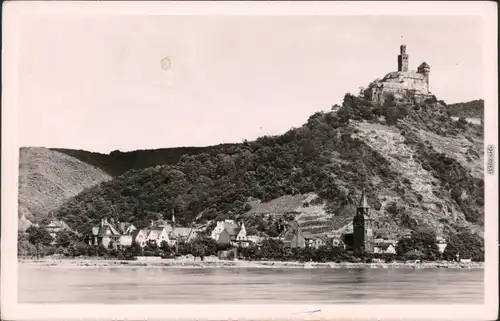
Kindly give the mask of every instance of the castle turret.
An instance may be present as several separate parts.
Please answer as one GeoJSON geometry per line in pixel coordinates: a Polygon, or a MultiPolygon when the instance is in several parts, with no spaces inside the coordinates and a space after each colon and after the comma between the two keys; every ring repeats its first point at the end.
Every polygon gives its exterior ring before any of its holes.
{"type": "Polygon", "coordinates": [[[400,53],[398,56],[398,71],[401,72],[408,72],[408,61],[409,57],[406,52],[406,45],[401,45],[400,48],[400,53]]]}
{"type": "Polygon", "coordinates": [[[423,74],[427,85],[427,89],[429,92],[429,80],[430,66],[425,62],[424,62],[417,68],[417,72],[423,74]]]}

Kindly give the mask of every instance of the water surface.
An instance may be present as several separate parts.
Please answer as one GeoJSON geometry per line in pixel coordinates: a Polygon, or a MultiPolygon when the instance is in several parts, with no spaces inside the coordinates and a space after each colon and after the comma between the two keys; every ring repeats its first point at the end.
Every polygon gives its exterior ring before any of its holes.
{"type": "Polygon", "coordinates": [[[122,304],[237,303],[273,304],[280,303],[302,303],[315,302],[325,304],[348,304],[352,303],[373,304],[445,303],[476,304],[483,304],[483,289],[484,269],[326,269],[256,268],[158,268],[132,267],[122,268],[110,267],[88,268],[34,266],[19,265],[19,303],[85,303],[122,304]]]}

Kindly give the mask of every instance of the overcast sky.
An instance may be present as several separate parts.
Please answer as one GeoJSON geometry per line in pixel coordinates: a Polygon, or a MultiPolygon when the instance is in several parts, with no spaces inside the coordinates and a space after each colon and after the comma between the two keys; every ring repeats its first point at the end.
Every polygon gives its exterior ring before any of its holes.
{"type": "Polygon", "coordinates": [[[183,146],[200,146],[254,139],[261,135],[282,133],[294,126],[300,126],[316,111],[329,110],[334,103],[340,104],[346,92],[356,93],[372,80],[396,69],[399,44],[406,44],[411,70],[425,60],[431,67],[430,80],[431,92],[448,103],[466,101],[482,98],[482,20],[478,17],[356,16],[290,17],[128,16],[102,16],[31,17],[23,20],[20,27],[19,68],[19,145],[24,146],[38,146],[81,149],[103,152],[183,146]],[[162,67],[161,60],[168,57],[170,64],[162,67]]]}

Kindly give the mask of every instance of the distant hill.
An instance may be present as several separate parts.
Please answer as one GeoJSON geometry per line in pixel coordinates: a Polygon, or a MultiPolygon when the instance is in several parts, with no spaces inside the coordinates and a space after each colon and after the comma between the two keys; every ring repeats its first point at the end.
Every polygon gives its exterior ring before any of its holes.
{"type": "Polygon", "coordinates": [[[183,155],[194,155],[202,153],[208,153],[231,146],[231,144],[221,144],[221,145],[202,147],[187,147],[169,148],[150,150],[139,150],[127,152],[114,151],[109,154],[98,153],[81,150],[65,149],[55,148],[51,150],[63,153],[76,158],[84,162],[97,167],[101,169],[112,176],[117,176],[122,174],[131,169],[141,169],[158,165],[173,165],[177,163],[183,155]]]}
{"type": "Polygon", "coordinates": [[[19,207],[20,229],[28,228],[31,222],[38,221],[46,217],[49,212],[55,210],[66,201],[80,193],[86,188],[92,187],[104,181],[109,181],[112,177],[99,169],[77,159],[61,153],[44,148],[32,147],[20,148],[19,179],[19,207]]]}
{"type": "Polygon", "coordinates": [[[341,108],[331,112],[319,112],[311,116],[304,125],[277,136],[264,136],[255,141],[193,150],[191,155],[181,156],[182,149],[170,154],[171,148],[157,154],[152,151],[140,151],[127,157],[118,155],[129,164],[119,170],[116,161],[104,162],[111,172],[124,174],[84,191],[64,204],[57,212],[57,216],[82,233],[87,231],[104,216],[145,226],[152,220],[159,218],[169,219],[174,209],[179,224],[206,224],[222,218],[244,219],[248,224],[248,228],[275,235],[282,229],[280,219],[286,215],[296,217],[304,228],[316,232],[339,229],[348,225],[353,213],[353,208],[363,189],[367,195],[379,229],[396,236],[409,230],[426,227],[446,234],[458,227],[466,227],[476,231],[482,231],[484,215],[483,126],[451,120],[446,106],[432,99],[422,104],[388,102],[381,106],[351,95],[346,95],[341,108]],[[162,163],[154,167],[142,167],[162,163]],[[125,173],[125,168],[133,168],[125,173]]]}
{"type": "Polygon", "coordinates": [[[473,100],[475,101],[457,103],[446,105],[449,112],[450,116],[456,117],[471,118],[477,118],[484,119],[484,100],[480,99],[481,100],[473,100]]]}

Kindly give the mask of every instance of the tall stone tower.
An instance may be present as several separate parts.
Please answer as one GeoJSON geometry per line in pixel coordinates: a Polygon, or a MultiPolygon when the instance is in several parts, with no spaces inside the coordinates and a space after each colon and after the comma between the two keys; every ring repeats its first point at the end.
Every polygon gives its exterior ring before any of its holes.
{"type": "Polygon", "coordinates": [[[356,214],[353,220],[353,240],[354,250],[358,250],[364,252],[373,253],[374,245],[374,240],[373,221],[370,215],[370,209],[367,202],[365,195],[363,191],[357,210],[356,214]]]}
{"type": "Polygon", "coordinates": [[[429,93],[429,80],[430,66],[425,62],[424,62],[418,67],[417,68],[417,72],[423,74],[424,77],[427,85],[427,90],[429,93]]]}
{"type": "Polygon", "coordinates": [[[400,53],[398,56],[398,71],[401,72],[408,72],[408,61],[409,57],[406,53],[406,45],[401,45],[400,48],[400,53]]]}

